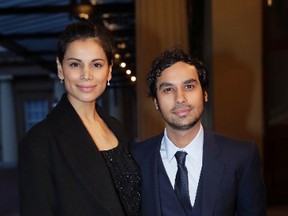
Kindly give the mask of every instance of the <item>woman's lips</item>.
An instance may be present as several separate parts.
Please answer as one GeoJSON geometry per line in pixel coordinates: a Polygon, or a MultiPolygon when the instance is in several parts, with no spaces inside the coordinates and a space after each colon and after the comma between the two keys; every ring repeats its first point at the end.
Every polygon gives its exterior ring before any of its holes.
{"type": "Polygon", "coordinates": [[[94,90],[96,86],[95,85],[91,86],[93,85],[78,85],[78,87],[81,91],[86,92],[90,92],[94,90]]]}

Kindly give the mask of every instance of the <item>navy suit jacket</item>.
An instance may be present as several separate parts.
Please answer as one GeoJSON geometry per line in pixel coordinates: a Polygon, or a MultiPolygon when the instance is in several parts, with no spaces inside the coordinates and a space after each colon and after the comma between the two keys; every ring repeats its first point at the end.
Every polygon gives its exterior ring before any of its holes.
{"type": "MultiPolygon", "coordinates": [[[[204,135],[202,177],[202,200],[200,201],[201,209],[201,216],[266,216],[266,198],[265,189],[261,173],[261,164],[260,157],[255,144],[236,140],[217,134],[205,130],[204,135]]],[[[134,143],[131,147],[132,154],[141,168],[142,176],[142,187],[143,212],[144,216],[155,216],[162,215],[159,191],[159,180],[158,176],[159,170],[160,147],[163,133],[142,142],[134,143]]]]}

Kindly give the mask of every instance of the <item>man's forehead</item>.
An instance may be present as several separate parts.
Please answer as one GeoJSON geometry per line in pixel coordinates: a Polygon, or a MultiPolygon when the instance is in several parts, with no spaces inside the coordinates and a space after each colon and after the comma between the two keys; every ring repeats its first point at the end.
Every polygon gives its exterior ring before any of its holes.
{"type": "Polygon", "coordinates": [[[190,79],[198,80],[198,75],[197,70],[194,65],[190,65],[186,63],[182,62],[179,62],[163,70],[160,76],[157,77],[157,81],[164,80],[171,80],[168,82],[172,82],[177,80],[179,82],[183,82],[190,79]]]}
{"type": "Polygon", "coordinates": [[[185,80],[177,80],[167,81],[163,80],[161,81],[160,79],[159,83],[158,81],[159,87],[172,86],[185,85],[189,84],[198,83],[198,80],[193,78],[185,80]]]}

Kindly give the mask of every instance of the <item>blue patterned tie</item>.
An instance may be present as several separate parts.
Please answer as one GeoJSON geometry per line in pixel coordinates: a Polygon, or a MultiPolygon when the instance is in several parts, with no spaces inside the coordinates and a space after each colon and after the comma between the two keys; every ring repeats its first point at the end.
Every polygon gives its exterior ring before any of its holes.
{"type": "Polygon", "coordinates": [[[175,184],[174,189],[177,196],[182,206],[187,213],[190,211],[191,211],[192,208],[189,195],[188,178],[188,174],[187,169],[185,166],[185,161],[187,153],[183,151],[179,151],[175,153],[175,157],[177,161],[178,166],[178,170],[176,174],[175,184]]]}

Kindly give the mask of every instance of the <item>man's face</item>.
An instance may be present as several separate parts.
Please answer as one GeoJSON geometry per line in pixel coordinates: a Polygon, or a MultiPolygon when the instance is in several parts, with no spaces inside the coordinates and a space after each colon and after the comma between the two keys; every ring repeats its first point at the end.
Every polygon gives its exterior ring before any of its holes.
{"type": "Polygon", "coordinates": [[[166,127],[170,127],[177,130],[187,130],[191,128],[196,124],[200,122],[200,119],[204,109],[204,101],[207,101],[208,97],[207,92],[203,92],[203,90],[201,86],[196,68],[193,66],[183,62],[178,62],[173,65],[162,72],[161,76],[157,78],[156,86],[157,88],[157,99],[154,99],[154,103],[159,110],[166,123],[166,127]]]}

